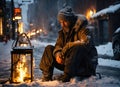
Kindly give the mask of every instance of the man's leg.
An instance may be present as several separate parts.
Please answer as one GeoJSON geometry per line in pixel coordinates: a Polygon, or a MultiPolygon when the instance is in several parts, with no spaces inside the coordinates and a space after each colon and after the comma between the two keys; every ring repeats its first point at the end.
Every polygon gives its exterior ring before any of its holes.
{"type": "Polygon", "coordinates": [[[40,63],[40,68],[42,71],[43,76],[42,80],[45,81],[46,81],[52,80],[53,70],[55,66],[56,68],[63,71],[64,69],[64,65],[60,64],[57,63],[54,56],[53,55],[54,46],[50,45],[48,45],[45,49],[42,57],[40,63]]]}
{"type": "Polygon", "coordinates": [[[64,74],[64,78],[61,80],[64,82],[71,80],[69,79],[80,74],[85,74],[85,72],[89,71],[87,70],[89,66],[88,67],[86,61],[87,63],[88,54],[89,50],[88,52],[89,48],[88,50],[87,47],[81,46],[75,46],[73,47],[69,50],[68,51],[65,57],[65,63],[64,74]]]}
{"type": "Polygon", "coordinates": [[[54,66],[53,65],[54,58],[53,54],[54,46],[50,45],[47,46],[47,48],[46,46],[42,57],[40,63],[40,68],[42,71],[43,76],[42,79],[43,81],[47,81],[52,80],[53,70],[54,66]]]}

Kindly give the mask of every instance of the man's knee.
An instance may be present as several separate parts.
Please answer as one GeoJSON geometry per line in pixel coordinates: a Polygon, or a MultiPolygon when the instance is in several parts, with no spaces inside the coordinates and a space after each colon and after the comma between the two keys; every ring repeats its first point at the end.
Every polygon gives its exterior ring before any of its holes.
{"type": "Polygon", "coordinates": [[[73,47],[72,50],[75,51],[83,51],[81,52],[86,51],[86,47],[81,45],[77,45],[73,47]]]}
{"type": "Polygon", "coordinates": [[[49,45],[45,47],[45,50],[42,56],[40,63],[40,68],[46,67],[46,64],[50,66],[52,65],[53,58],[53,54],[54,46],[50,45],[49,45]]]}
{"type": "Polygon", "coordinates": [[[53,51],[54,50],[54,46],[50,45],[47,45],[45,48],[46,51],[53,51]]]}

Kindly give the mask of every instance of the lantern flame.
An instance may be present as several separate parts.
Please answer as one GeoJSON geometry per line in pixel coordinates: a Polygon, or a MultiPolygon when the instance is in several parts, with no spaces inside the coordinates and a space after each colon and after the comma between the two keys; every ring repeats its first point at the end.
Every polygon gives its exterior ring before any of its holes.
{"type": "Polygon", "coordinates": [[[24,82],[24,80],[27,74],[27,69],[26,62],[25,55],[22,55],[22,56],[21,60],[19,60],[16,67],[16,71],[17,75],[14,79],[14,82],[24,82]]]}

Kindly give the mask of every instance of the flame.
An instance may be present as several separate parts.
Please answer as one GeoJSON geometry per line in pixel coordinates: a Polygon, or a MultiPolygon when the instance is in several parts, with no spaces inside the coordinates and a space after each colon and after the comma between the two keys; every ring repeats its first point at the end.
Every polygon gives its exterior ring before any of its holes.
{"type": "Polygon", "coordinates": [[[28,45],[26,44],[20,44],[20,46],[26,47],[28,45]]]}
{"type": "Polygon", "coordinates": [[[96,12],[95,8],[89,8],[86,12],[86,18],[89,20],[91,16],[93,16],[96,12]]]}
{"type": "Polygon", "coordinates": [[[16,71],[17,75],[14,79],[14,82],[24,82],[24,80],[27,74],[27,69],[26,62],[25,55],[20,55],[22,56],[21,60],[19,60],[16,67],[16,71]]]}

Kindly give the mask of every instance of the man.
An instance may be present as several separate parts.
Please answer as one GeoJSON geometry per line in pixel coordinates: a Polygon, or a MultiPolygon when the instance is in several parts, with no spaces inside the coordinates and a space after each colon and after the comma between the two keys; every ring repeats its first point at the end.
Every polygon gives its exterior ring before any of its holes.
{"type": "Polygon", "coordinates": [[[70,79],[76,76],[83,77],[88,77],[92,75],[95,75],[96,72],[95,71],[97,63],[97,52],[95,47],[94,46],[92,39],[90,35],[89,29],[87,29],[87,22],[88,24],[86,17],[82,15],[78,15],[74,14],[71,8],[67,6],[68,7],[66,7],[59,11],[58,16],[58,20],[60,23],[62,28],[59,32],[59,35],[56,42],[55,46],[48,45],[45,49],[40,63],[40,69],[42,70],[43,78],[42,76],[42,81],[47,81],[52,80],[53,71],[54,67],[55,67],[63,71],[64,71],[64,74],[58,79],[61,80],[62,82],[66,82],[70,81],[70,79]]]}

